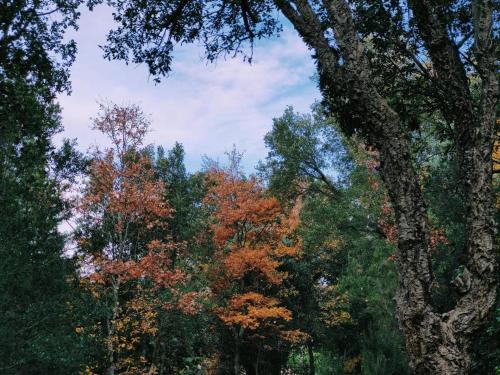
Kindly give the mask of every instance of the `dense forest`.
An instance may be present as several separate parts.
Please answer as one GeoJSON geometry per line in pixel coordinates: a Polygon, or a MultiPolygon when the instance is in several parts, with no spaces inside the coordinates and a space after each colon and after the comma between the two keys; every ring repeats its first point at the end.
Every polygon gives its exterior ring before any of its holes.
{"type": "Polygon", "coordinates": [[[0,307],[0,374],[97,374],[288,375],[359,374],[371,375],[438,374],[500,374],[500,299],[498,295],[498,227],[500,203],[500,130],[498,73],[500,9],[498,0],[321,0],[138,0],[46,0],[30,1],[8,0],[0,2],[0,307]],[[109,140],[87,152],[78,151],[77,141],[54,142],[63,125],[57,95],[71,92],[70,66],[78,56],[76,43],[65,36],[68,30],[77,29],[81,7],[96,8],[104,3],[113,9],[115,27],[108,34],[103,57],[145,65],[158,85],[169,78],[175,46],[196,43],[204,46],[207,61],[238,57],[252,64],[253,44],[280,34],[284,27],[293,28],[313,53],[322,100],[311,104],[309,113],[301,113],[285,107],[263,140],[268,154],[250,173],[243,167],[245,153],[227,144],[226,160],[206,158],[197,172],[186,167],[184,146],[145,143],[152,121],[139,105],[101,101],[90,125],[109,140]]]}

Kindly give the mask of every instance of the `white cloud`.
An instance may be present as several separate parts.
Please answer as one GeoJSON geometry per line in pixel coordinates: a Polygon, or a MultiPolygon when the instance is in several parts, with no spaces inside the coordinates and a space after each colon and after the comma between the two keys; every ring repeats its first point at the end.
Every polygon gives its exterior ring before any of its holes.
{"type": "Polygon", "coordinates": [[[169,147],[176,141],[183,143],[186,149],[188,166],[192,169],[198,168],[203,153],[216,158],[235,144],[238,149],[245,151],[245,166],[250,167],[266,155],[262,136],[271,128],[273,117],[279,116],[287,105],[292,105],[298,110],[307,112],[309,105],[320,95],[310,79],[315,69],[307,49],[292,30],[286,29],[282,36],[276,40],[263,42],[255,47],[253,65],[237,59],[220,60],[215,64],[208,64],[201,58],[202,50],[192,45],[182,47],[175,55],[172,74],[159,85],[154,85],[144,66],[126,66],[121,62],[103,60],[98,44],[104,44],[106,31],[112,24],[109,9],[101,8],[94,12],[83,14],[80,29],[74,36],[79,46],[79,53],[72,71],[73,95],[59,97],[63,110],[64,136],[78,139],[83,150],[95,143],[104,143],[102,136],[90,129],[90,118],[96,114],[98,100],[107,99],[120,103],[137,103],[151,116],[153,129],[146,142],[169,147]]]}

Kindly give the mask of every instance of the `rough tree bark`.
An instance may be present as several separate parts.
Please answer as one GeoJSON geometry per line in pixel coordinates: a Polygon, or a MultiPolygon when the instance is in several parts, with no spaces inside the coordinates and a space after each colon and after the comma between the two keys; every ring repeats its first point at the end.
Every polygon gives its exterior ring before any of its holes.
{"type": "Polygon", "coordinates": [[[325,35],[325,22],[307,0],[275,0],[276,5],[290,21],[308,46],[314,50],[320,76],[336,97],[350,102],[349,108],[357,108],[350,115],[359,123],[369,140],[380,152],[381,172],[394,208],[399,235],[398,242],[397,262],[399,274],[399,290],[396,298],[399,322],[405,334],[407,351],[415,374],[466,374],[470,364],[469,349],[473,333],[480,328],[495,301],[497,277],[494,250],[495,225],[493,219],[492,172],[491,155],[498,89],[495,67],[495,46],[492,36],[492,23],[493,3],[487,0],[472,1],[476,67],[481,80],[481,99],[479,109],[475,109],[464,66],[460,60],[458,47],[449,37],[445,25],[439,21],[437,2],[429,0],[410,0],[409,4],[436,74],[432,83],[441,91],[440,109],[446,120],[454,126],[456,147],[461,157],[460,163],[466,197],[467,227],[467,260],[462,275],[453,282],[460,287],[461,296],[453,309],[445,313],[438,313],[431,304],[431,289],[433,278],[429,240],[427,209],[416,172],[413,167],[409,141],[400,118],[374,86],[365,48],[357,33],[347,0],[322,0],[336,45],[332,45],[325,35]]]}

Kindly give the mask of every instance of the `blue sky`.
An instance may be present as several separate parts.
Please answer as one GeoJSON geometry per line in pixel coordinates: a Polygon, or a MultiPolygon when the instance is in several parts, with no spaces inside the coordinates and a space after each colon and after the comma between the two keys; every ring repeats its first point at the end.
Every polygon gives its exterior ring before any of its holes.
{"type": "Polygon", "coordinates": [[[257,43],[252,65],[237,59],[220,60],[214,64],[207,64],[203,59],[203,50],[197,45],[183,46],[176,51],[171,75],[159,84],[155,84],[149,75],[145,66],[126,65],[122,62],[104,60],[98,45],[104,44],[106,33],[113,24],[110,8],[100,7],[92,12],[82,11],[79,30],[68,35],[76,40],[78,47],[77,59],[72,68],[72,94],[59,96],[65,130],[58,138],[77,138],[82,151],[96,144],[105,145],[106,141],[100,134],[90,128],[90,118],[95,116],[98,106],[97,101],[108,100],[121,104],[132,103],[139,104],[152,120],[152,129],[145,142],[170,148],[176,140],[183,144],[187,153],[186,164],[192,172],[200,167],[202,155],[223,160],[224,151],[230,150],[233,144],[241,151],[245,152],[244,165],[248,173],[267,153],[262,138],[272,125],[272,118],[280,116],[287,105],[291,105],[300,112],[309,111],[309,106],[321,96],[311,78],[314,73],[314,66],[308,50],[293,30],[287,26],[279,39],[257,43]]]}

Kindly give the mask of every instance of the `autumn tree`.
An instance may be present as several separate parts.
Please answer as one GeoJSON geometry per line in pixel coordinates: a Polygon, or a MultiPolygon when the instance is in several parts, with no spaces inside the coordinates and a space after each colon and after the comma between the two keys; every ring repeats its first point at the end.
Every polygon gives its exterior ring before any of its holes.
{"type": "Polygon", "coordinates": [[[96,151],[79,207],[79,230],[75,236],[84,260],[82,271],[86,275],[81,282],[105,306],[106,314],[104,321],[105,327],[77,327],[79,332],[93,334],[104,331],[107,356],[106,373],[140,373],[144,371],[156,372],[155,362],[145,356],[147,343],[151,341],[159,345],[154,339],[158,328],[157,317],[162,309],[170,309],[177,305],[176,293],[173,287],[185,278],[183,272],[172,266],[172,256],[181,248],[168,237],[163,236],[164,219],[171,215],[171,209],[163,198],[164,184],[157,180],[150,159],[139,151],[150,122],[136,105],[125,107],[114,105],[108,106],[101,105],[100,115],[94,120],[94,127],[109,137],[113,147],[102,152],[96,151]],[[168,299],[160,298],[161,294],[168,294],[168,299]]]}
{"type": "Polygon", "coordinates": [[[133,1],[111,1],[118,26],[108,34],[107,57],[146,63],[154,76],[161,77],[170,71],[173,47],[177,44],[199,41],[205,46],[207,58],[213,60],[222,55],[242,54],[251,61],[253,41],[276,34],[281,29],[277,11],[284,15],[314,54],[323,95],[332,110],[339,118],[345,134],[359,133],[380,153],[380,171],[394,208],[398,239],[397,261],[400,283],[397,299],[399,321],[405,334],[407,350],[416,373],[466,373],[469,367],[471,339],[484,322],[495,301],[497,277],[494,249],[495,231],[492,186],[492,150],[498,92],[496,61],[498,50],[498,3],[490,0],[440,2],[431,0],[398,2],[330,0],[318,1],[298,0],[212,1],[180,0],[167,4],[147,0],[139,6],[133,1]],[[467,241],[465,254],[456,284],[464,285],[454,306],[445,312],[437,311],[430,298],[434,281],[427,210],[411,150],[411,136],[430,115],[441,118],[440,135],[453,145],[460,172],[460,184],[464,191],[467,241]],[[477,81],[477,94],[472,95],[472,79],[477,81]]]}
{"type": "Polygon", "coordinates": [[[292,320],[292,312],[280,303],[280,288],[287,275],[279,269],[284,258],[298,256],[298,245],[290,235],[294,225],[294,219],[284,216],[279,203],[275,198],[266,195],[265,191],[255,177],[245,178],[239,168],[239,156],[234,150],[231,158],[232,162],[229,168],[215,168],[209,171],[207,177],[210,185],[204,202],[210,211],[213,222],[212,228],[215,246],[214,265],[208,272],[212,281],[212,288],[217,297],[219,306],[214,309],[221,322],[232,332],[234,374],[239,374],[240,367],[244,367],[247,374],[279,374],[283,360],[279,355],[286,343],[301,339],[301,332],[288,329],[286,324],[292,320]]]}

